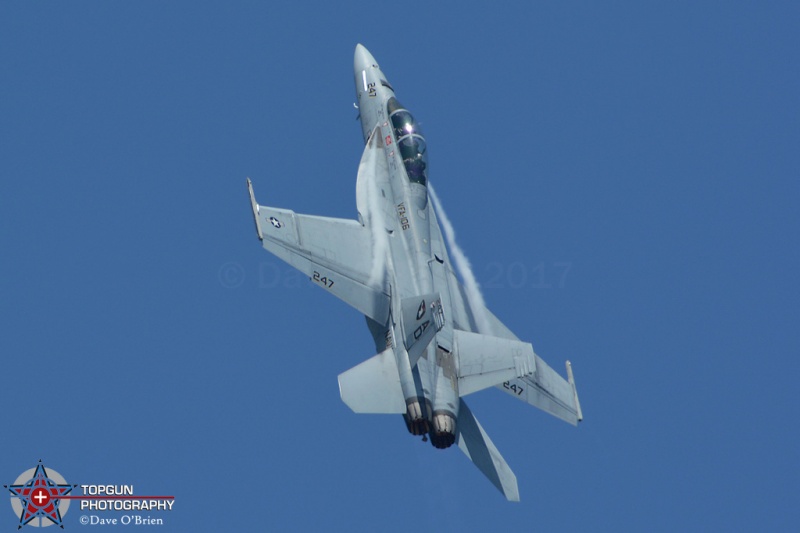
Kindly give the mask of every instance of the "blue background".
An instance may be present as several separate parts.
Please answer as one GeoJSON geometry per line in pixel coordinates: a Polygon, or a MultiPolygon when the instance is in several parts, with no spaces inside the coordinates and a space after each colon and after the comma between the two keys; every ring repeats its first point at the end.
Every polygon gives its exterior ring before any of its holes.
{"type": "MultiPolygon", "coordinates": [[[[800,122],[800,10],[795,2],[521,2],[515,7],[477,2],[406,3],[130,2],[28,2],[0,4],[0,393],[0,484],[8,484],[40,459],[74,483],[132,483],[137,494],[175,494],[175,510],[162,516],[164,531],[289,530],[786,531],[800,522],[798,425],[798,225],[800,122]],[[572,359],[586,420],[576,429],[492,389],[471,397],[470,405],[518,477],[522,503],[508,504],[456,448],[441,452],[407,434],[400,417],[355,415],[339,400],[336,375],[375,353],[362,317],[259,248],[244,182],[251,175],[260,203],[328,216],[355,217],[355,176],[363,145],[353,103],[352,55],[358,41],[375,55],[403,103],[421,120],[431,151],[431,177],[495,314],[559,371],[572,359]]],[[[8,504],[0,505],[0,529],[14,530],[17,522],[8,504]]],[[[82,530],[74,507],[64,519],[68,531],[82,530]]]]}

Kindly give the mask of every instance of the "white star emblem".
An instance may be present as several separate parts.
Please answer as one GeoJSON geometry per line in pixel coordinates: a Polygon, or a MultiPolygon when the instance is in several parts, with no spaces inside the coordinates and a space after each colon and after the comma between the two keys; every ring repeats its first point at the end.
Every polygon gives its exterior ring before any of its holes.
{"type": "Polygon", "coordinates": [[[282,223],[276,218],[274,217],[270,217],[270,219],[269,219],[272,225],[276,228],[280,228],[282,227],[282,223]]]}

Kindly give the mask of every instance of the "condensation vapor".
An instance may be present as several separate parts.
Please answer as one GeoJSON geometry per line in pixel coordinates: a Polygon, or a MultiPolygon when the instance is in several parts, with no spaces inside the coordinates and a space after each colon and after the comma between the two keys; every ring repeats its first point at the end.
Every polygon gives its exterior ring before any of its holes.
{"type": "Polygon", "coordinates": [[[485,302],[478,283],[473,272],[469,261],[455,239],[455,232],[432,186],[429,181],[428,186],[429,196],[433,203],[434,208],[444,230],[445,237],[457,269],[464,282],[465,288],[471,309],[480,333],[492,334],[491,322],[486,312],[485,302]]]}
{"type": "Polygon", "coordinates": [[[359,169],[359,179],[364,179],[366,183],[368,224],[370,228],[373,248],[373,262],[369,282],[371,286],[382,286],[390,247],[387,233],[383,206],[384,200],[379,191],[379,187],[375,180],[378,156],[382,154],[378,148],[371,146],[361,163],[359,169]]]}

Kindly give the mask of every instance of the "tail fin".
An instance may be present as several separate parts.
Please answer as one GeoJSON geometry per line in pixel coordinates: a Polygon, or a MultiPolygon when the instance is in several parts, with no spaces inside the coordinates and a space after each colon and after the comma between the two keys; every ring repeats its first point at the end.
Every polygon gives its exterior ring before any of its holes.
{"type": "Polygon", "coordinates": [[[345,404],[357,413],[392,414],[401,414],[406,412],[406,405],[400,382],[394,351],[391,347],[384,351],[339,375],[338,379],[341,397],[345,404]]]}
{"type": "Polygon", "coordinates": [[[517,480],[515,475],[483,429],[462,398],[460,404],[457,423],[458,433],[457,441],[459,447],[478,468],[504,495],[510,501],[519,501],[519,496],[517,480]]]}
{"type": "Polygon", "coordinates": [[[404,343],[409,355],[410,365],[414,366],[425,349],[444,324],[444,315],[441,302],[441,298],[439,292],[415,297],[405,298],[401,301],[401,309],[404,329],[406,333],[404,343]]]}

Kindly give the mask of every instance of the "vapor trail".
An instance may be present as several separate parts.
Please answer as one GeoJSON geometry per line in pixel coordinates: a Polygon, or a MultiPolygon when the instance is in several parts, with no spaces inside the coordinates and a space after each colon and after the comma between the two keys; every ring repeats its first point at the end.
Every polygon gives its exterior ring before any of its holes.
{"type": "Polygon", "coordinates": [[[389,244],[388,239],[382,206],[382,197],[377,191],[378,187],[371,179],[367,188],[370,199],[369,206],[369,216],[373,242],[373,252],[374,256],[372,269],[369,281],[369,285],[382,285],[386,264],[387,255],[389,252],[389,244]]]}
{"type": "Polygon", "coordinates": [[[365,154],[359,166],[357,181],[364,180],[367,197],[367,212],[368,224],[370,228],[373,248],[373,263],[368,284],[382,286],[387,257],[390,248],[386,228],[383,206],[384,200],[378,191],[378,186],[375,182],[376,176],[376,168],[378,164],[378,157],[383,155],[373,142],[370,136],[370,148],[365,154]]]}
{"type": "Polygon", "coordinates": [[[430,182],[428,182],[428,191],[438,217],[440,217],[448,247],[452,253],[455,265],[464,282],[470,308],[475,319],[480,333],[489,334],[493,332],[491,323],[486,312],[485,302],[478,283],[474,275],[469,261],[456,241],[455,232],[430,182]]]}

